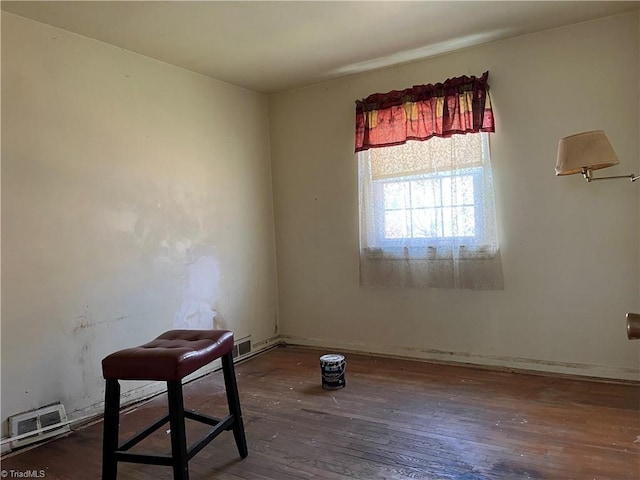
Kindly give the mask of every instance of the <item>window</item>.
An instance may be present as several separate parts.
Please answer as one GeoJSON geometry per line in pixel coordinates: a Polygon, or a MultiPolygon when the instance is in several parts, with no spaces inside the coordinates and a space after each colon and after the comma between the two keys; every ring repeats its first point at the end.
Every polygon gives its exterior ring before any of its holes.
{"type": "Polygon", "coordinates": [[[491,243],[486,234],[485,224],[491,221],[492,210],[488,207],[492,202],[491,183],[483,180],[485,176],[490,178],[488,159],[489,146],[487,134],[468,134],[442,138],[435,137],[426,141],[411,142],[398,146],[384,147],[360,153],[368,178],[363,179],[372,191],[368,211],[374,231],[372,247],[397,247],[440,246],[460,244],[470,247],[491,243]]]}
{"type": "MultiPolygon", "coordinates": [[[[458,286],[465,283],[463,271],[475,272],[494,262],[498,252],[488,134],[476,133],[441,138],[435,137],[425,141],[409,141],[401,145],[377,148],[359,152],[361,237],[361,272],[384,271],[380,278],[375,274],[363,283],[378,286],[380,281],[396,286],[393,279],[400,271],[400,285],[414,286],[424,281],[430,286],[458,286]],[[416,276],[417,271],[425,271],[416,276]]],[[[473,284],[478,284],[478,277],[474,277],[473,284]]]]}
{"type": "Polygon", "coordinates": [[[363,286],[388,287],[424,287],[490,289],[503,289],[503,280],[495,217],[488,134],[496,131],[489,93],[488,71],[480,77],[455,77],[438,84],[416,85],[407,89],[373,94],[356,102],[355,133],[355,148],[359,164],[360,282],[363,286]]]}

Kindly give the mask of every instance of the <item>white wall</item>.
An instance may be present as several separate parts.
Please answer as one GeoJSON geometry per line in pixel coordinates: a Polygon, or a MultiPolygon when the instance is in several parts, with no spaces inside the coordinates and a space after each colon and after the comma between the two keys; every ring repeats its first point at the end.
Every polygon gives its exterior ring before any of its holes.
{"type": "Polygon", "coordinates": [[[254,345],[274,337],[277,308],[275,254],[266,96],[213,80],[118,48],[2,12],[2,420],[5,435],[7,416],[61,400],[72,416],[99,410],[104,391],[100,360],[111,351],[145,342],[175,325],[211,325],[215,314],[215,326],[233,329],[237,338],[251,334],[254,345]]]}
{"type": "Polygon", "coordinates": [[[557,143],[562,136],[593,129],[605,129],[622,162],[605,174],[640,172],[639,123],[639,24],[637,12],[494,43],[409,64],[324,83],[270,97],[271,144],[275,207],[281,329],[288,342],[419,357],[639,380],[640,344],[626,340],[625,313],[638,307],[640,297],[639,262],[640,239],[639,212],[640,185],[621,180],[588,184],[579,176],[556,178],[554,172],[557,143]],[[491,140],[497,208],[506,288],[502,291],[475,291],[424,289],[365,289],[358,285],[358,231],[357,168],[353,148],[354,101],[373,93],[442,81],[452,76],[481,74],[487,69],[497,126],[491,140]]]}

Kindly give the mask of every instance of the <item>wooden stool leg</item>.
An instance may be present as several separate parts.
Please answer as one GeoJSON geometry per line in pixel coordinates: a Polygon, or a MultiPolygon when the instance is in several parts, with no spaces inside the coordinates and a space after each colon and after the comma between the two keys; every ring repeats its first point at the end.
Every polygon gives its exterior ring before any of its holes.
{"type": "Polygon", "coordinates": [[[228,353],[222,357],[222,363],[225,382],[228,405],[230,414],[234,416],[233,431],[239,453],[242,458],[247,457],[248,453],[238,392],[233,361],[232,353],[228,353]]]}
{"type": "Polygon", "coordinates": [[[103,425],[103,452],[102,475],[102,480],[115,480],[117,476],[117,461],[115,456],[115,452],[118,448],[119,434],[119,417],[120,395],[120,385],[117,379],[107,379],[105,393],[105,409],[103,425]]]}
{"type": "Polygon", "coordinates": [[[168,401],[169,413],[171,443],[173,463],[174,480],[189,480],[188,463],[186,439],[185,417],[184,411],[182,385],[181,380],[167,382],[168,401]]]}

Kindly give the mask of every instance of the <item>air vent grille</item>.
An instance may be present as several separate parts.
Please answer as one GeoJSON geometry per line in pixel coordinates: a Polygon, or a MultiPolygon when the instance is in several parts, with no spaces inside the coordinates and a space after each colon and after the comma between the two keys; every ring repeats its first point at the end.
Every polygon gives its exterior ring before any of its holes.
{"type": "Polygon", "coordinates": [[[62,422],[60,411],[57,410],[52,412],[43,414],[39,416],[39,420],[41,425],[41,428],[45,428],[62,422]]]}
{"type": "Polygon", "coordinates": [[[234,358],[248,354],[251,352],[251,342],[250,337],[243,337],[245,338],[238,339],[235,343],[233,350],[233,358],[234,358]]]}
{"type": "Polygon", "coordinates": [[[239,353],[240,356],[245,355],[251,352],[251,345],[250,340],[248,340],[243,342],[238,345],[239,353]]]}
{"type": "Polygon", "coordinates": [[[12,416],[9,419],[11,437],[19,437],[11,443],[11,448],[14,449],[50,438],[70,431],[64,406],[60,403],[56,403],[39,409],[12,416]]]}
{"type": "Polygon", "coordinates": [[[17,433],[18,435],[22,435],[33,431],[38,430],[37,417],[31,417],[33,418],[28,418],[18,422],[18,426],[17,433]]]}

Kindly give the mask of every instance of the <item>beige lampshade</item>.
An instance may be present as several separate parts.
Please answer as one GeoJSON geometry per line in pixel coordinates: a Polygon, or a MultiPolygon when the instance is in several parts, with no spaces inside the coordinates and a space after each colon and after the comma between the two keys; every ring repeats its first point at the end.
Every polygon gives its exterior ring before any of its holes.
{"type": "Polygon", "coordinates": [[[619,163],[617,156],[604,131],[599,130],[581,133],[562,138],[559,143],[556,170],[556,175],[567,175],[581,173],[583,168],[589,168],[593,170],[609,167],[619,163]]]}

